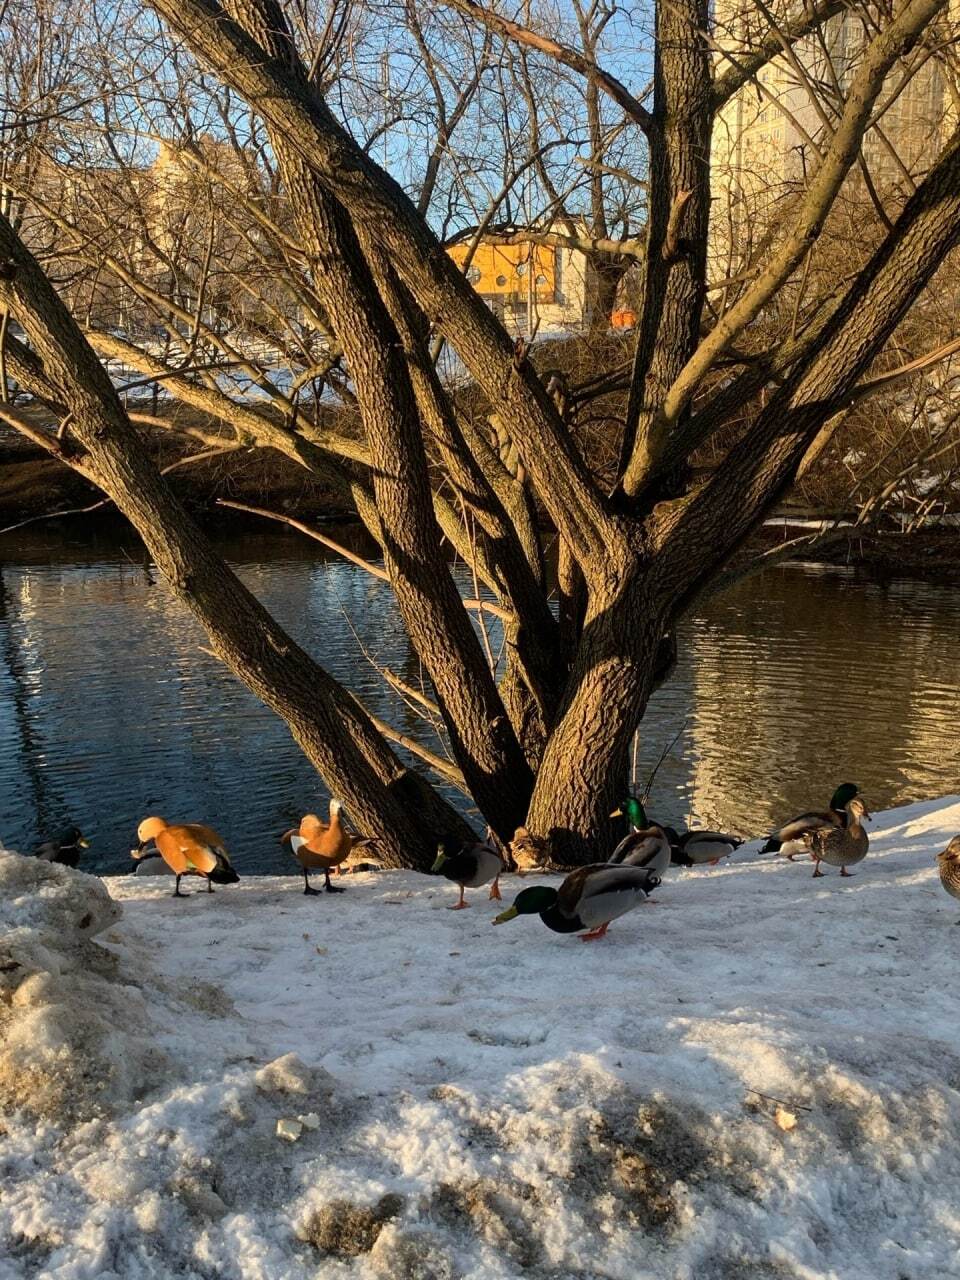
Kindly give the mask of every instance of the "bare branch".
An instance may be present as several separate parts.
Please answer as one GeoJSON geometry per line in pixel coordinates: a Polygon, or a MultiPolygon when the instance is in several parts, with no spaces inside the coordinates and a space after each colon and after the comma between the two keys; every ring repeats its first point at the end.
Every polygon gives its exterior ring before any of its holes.
{"type": "Polygon", "coordinates": [[[505,38],[545,54],[582,75],[593,79],[624,111],[645,132],[651,128],[652,122],[651,114],[618,79],[602,69],[593,61],[570,47],[510,20],[471,0],[440,0],[444,4],[450,6],[505,38]]]}

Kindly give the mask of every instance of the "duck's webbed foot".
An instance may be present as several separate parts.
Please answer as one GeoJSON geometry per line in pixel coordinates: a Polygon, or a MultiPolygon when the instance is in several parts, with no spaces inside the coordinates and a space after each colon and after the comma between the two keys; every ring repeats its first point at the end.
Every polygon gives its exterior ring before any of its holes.
{"type": "Polygon", "coordinates": [[[325,884],[324,888],[327,893],[341,893],[345,892],[345,888],[334,886],[331,882],[329,872],[325,876],[325,884]]]}
{"type": "Polygon", "coordinates": [[[606,936],[609,926],[609,922],[604,924],[580,936],[580,941],[589,941],[599,939],[606,936]]]}

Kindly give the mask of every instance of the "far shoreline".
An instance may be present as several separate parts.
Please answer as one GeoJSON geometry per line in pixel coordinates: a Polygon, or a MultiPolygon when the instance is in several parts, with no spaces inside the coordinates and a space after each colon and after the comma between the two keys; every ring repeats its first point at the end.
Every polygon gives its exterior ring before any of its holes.
{"type": "MultiPolygon", "coordinates": [[[[282,524],[216,504],[219,498],[259,506],[310,524],[363,528],[357,516],[324,484],[284,458],[259,450],[232,456],[228,466],[220,459],[174,472],[171,476],[179,497],[208,532],[248,533],[285,530],[292,539],[303,537],[282,524]]],[[[88,511],[100,498],[98,491],[75,473],[14,433],[0,433],[0,534],[8,560],[18,538],[40,528],[65,530],[73,541],[89,528],[91,538],[117,536],[130,526],[107,506],[88,511]]],[[[788,561],[852,567],[862,572],[866,581],[886,582],[900,577],[960,586],[960,526],[901,533],[892,528],[881,532],[852,529],[842,540],[820,548],[798,547],[788,561]]],[[[787,541],[802,538],[816,520],[830,520],[830,514],[787,504],[752,538],[746,550],[773,549],[787,541]]],[[[155,451],[157,463],[164,466],[183,453],[174,438],[161,440],[155,451]]]]}

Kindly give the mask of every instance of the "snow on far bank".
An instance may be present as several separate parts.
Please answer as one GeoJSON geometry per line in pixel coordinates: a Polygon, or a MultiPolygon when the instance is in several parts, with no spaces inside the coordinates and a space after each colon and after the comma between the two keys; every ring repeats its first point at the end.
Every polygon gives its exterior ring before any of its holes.
{"type": "MultiPolygon", "coordinates": [[[[32,863],[0,856],[0,1051],[0,1094],[9,1106],[0,1127],[0,1280],[151,1280],[162,1277],[236,1280],[460,1280],[595,1280],[940,1280],[960,1273],[960,1010],[958,905],[940,890],[934,856],[960,828],[960,797],[876,815],[868,858],[849,881],[742,849],[730,865],[668,873],[656,899],[613,925],[608,938],[591,944],[549,932],[534,917],[490,928],[495,906],[475,890],[470,911],[449,913],[457,891],[444,881],[404,872],[351,876],[342,896],[303,897],[299,877],[246,879],[238,886],[173,901],[167,878],[114,878],[104,882],[123,913],[118,922],[97,880],[51,867],[31,890],[32,863]],[[295,1142],[276,1136],[278,1119],[308,1121],[295,1142]],[[792,1130],[774,1123],[778,1104],[797,1118],[792,1130]],[[11,1090],[19,1060],[34,1086],[11,1090]]],[[[521,883],[505,878],[507,902],[521,883]]]]}

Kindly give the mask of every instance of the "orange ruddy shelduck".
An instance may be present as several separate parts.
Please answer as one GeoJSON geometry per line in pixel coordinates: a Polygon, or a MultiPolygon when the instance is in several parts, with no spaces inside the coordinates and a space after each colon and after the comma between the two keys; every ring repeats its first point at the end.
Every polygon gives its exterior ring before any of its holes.
{"type": "Polygon", "coordinates": [[[343,827],[341,818],[342,804],[338,799],[332,798],[329,807],[329,823],[324,823],[316,814],[306,814],[298,827],[285,832],[281,840],[290,842],[293,853],[301,867],[304,879],[304,894],[314,895],[320,892],[310,886],[308,874],[312,870],[323,870],[325,878],[325,890],[332,893],[344,891],[331,885],[330,872],[345,862],[358,838],[348,833],[343,827]]]}
{"type": "Polygon", "coordinates": [[[226,884],[239,882],[239,876],[233,868],[221,837],[210,828],[199,824],[168,825],[164,819],[156,816],[144,819],[137,828],[138,846],[130,855],[138,862],[143,856],[146,845],[152,840],[164,861],[176,877],[174,896],[189,896],[180,892],[180,880],[183,875],[199,875],[206,879],[209,892],[213,892],[213,883],[226,884]]]}

